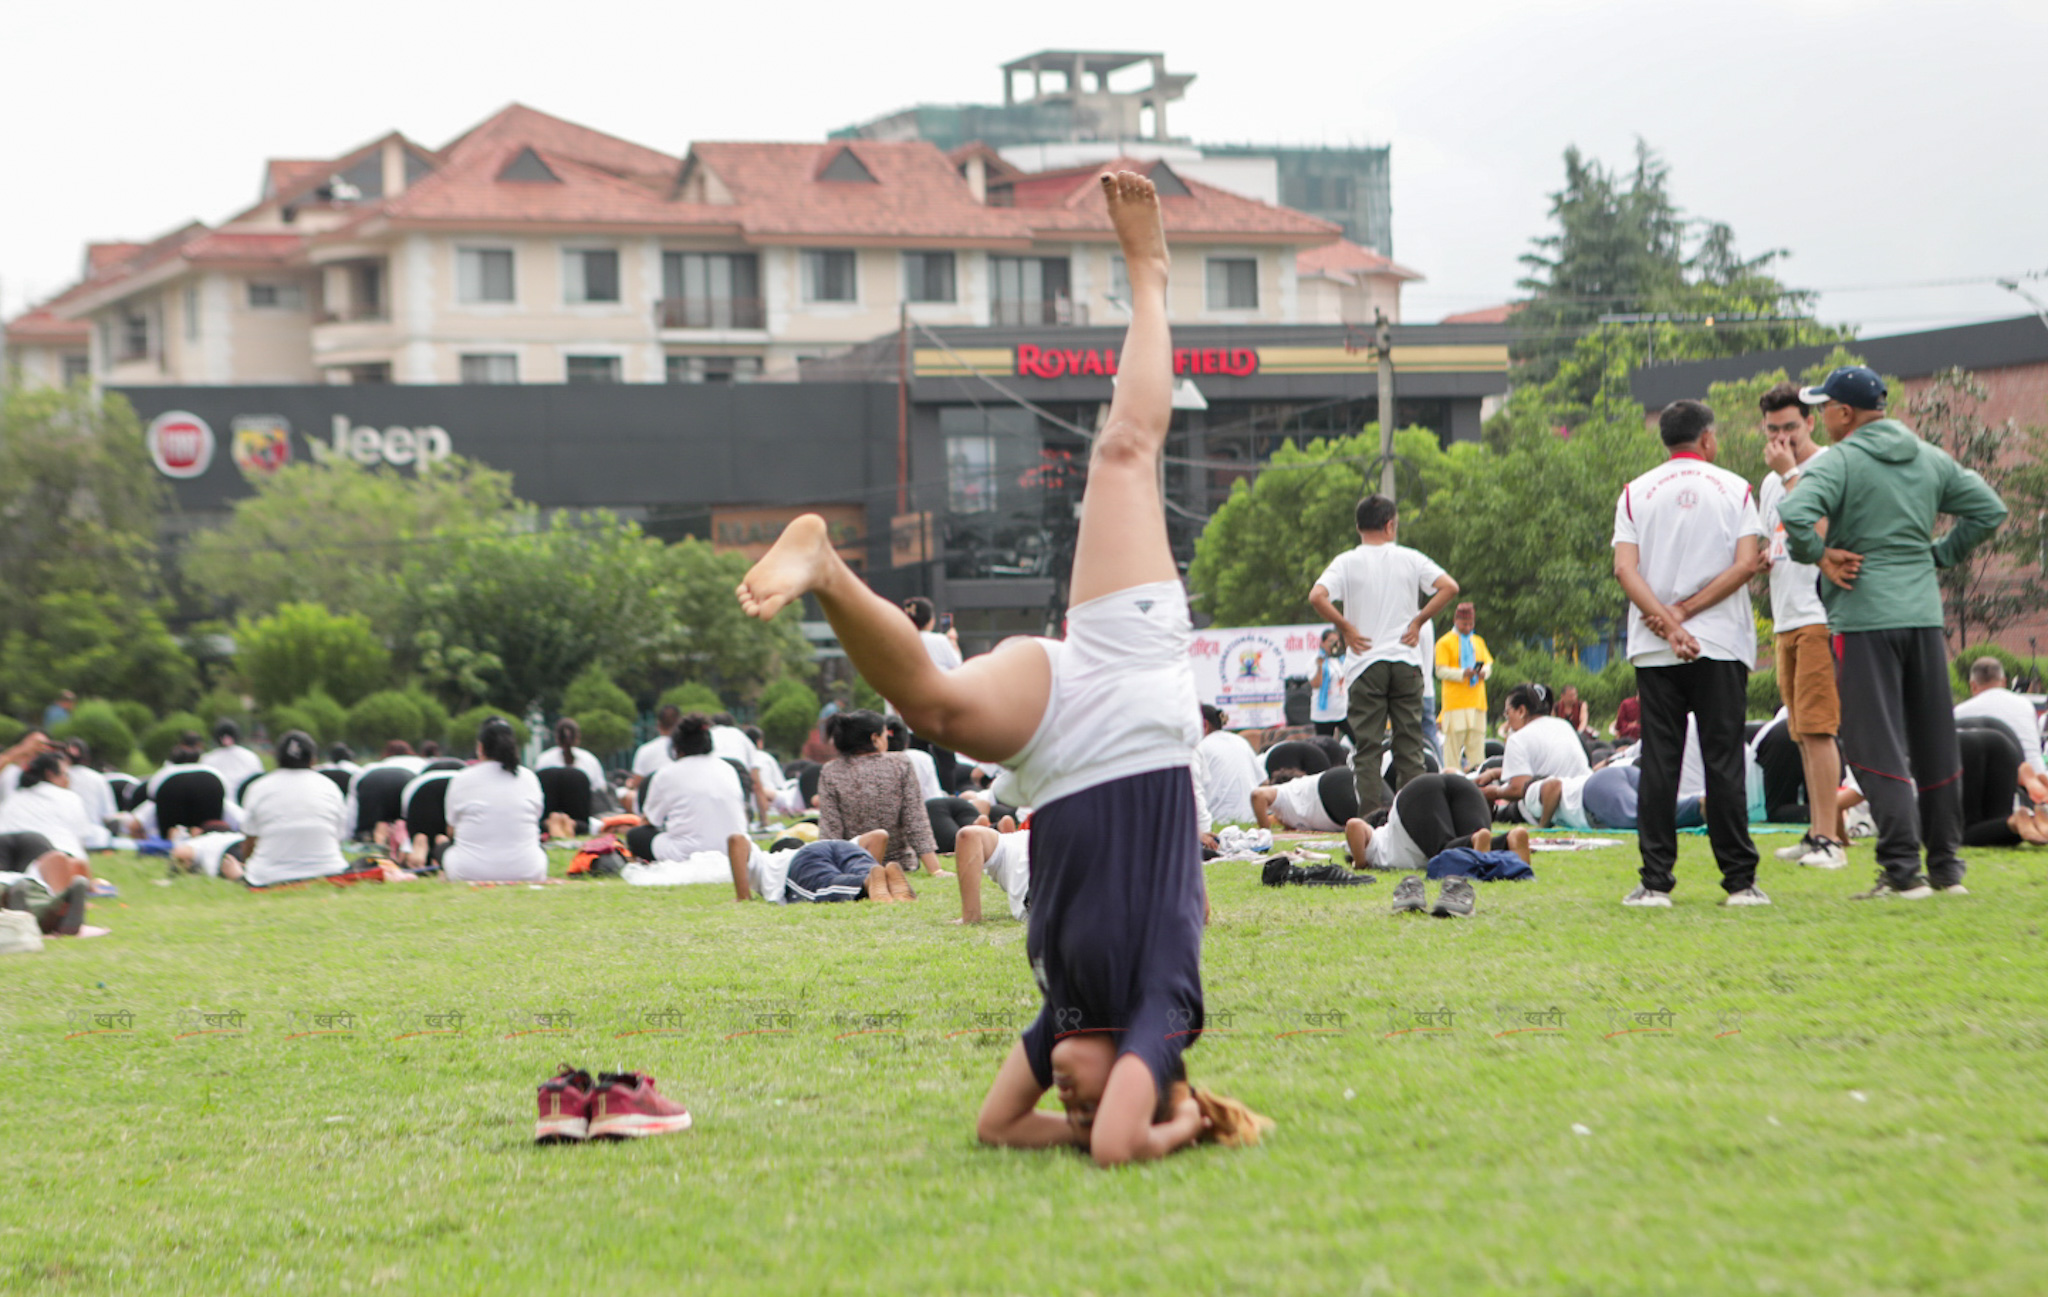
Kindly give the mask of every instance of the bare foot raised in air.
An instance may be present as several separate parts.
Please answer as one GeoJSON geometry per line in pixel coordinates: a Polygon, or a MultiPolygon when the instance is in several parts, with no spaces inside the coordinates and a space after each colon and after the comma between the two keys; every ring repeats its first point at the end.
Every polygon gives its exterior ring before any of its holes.
{"type": "Polygon", "coordinates": [[[830,577],[837,557],[831,545],[826,523],[816,514],[804,514],[791,521],[770,549],[749,571],[735,592],[745,614],[766,621],[790,603],[823,586],[830,577]]]}
{"type": "Polygon", "coordinates": [[[1170,262],[1162,225],[1158,200],[1153,184],[1146,178],[1133,172],[1122,171],[1103,174],[1101,180],[1111,220],[1122,248],[1133,289],[1164,287],[1170,262]]]}

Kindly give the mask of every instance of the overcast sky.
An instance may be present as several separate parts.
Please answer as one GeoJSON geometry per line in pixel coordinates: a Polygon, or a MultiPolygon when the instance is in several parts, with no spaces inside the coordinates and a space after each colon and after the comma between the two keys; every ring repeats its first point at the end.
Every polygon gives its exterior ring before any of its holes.
{"type": "MultiPolygon", "coordinates": [[[[215,223],[256,199],[265,157],[335,155],[395,127],[435,148],[512,99],[674,153],[694,139],[803,139],[920,101],[999,101],[999,63],[1043,47],[1164,50],[1172,70],[1198,74],[1171,125],[1197,140],[1392,144],[1395,256],[1428,277],[1407,291],[1405,318],[1420,322],[1510,298],[1529,239],[1540,233],[1568,144],[1621,166],[1639,135],[1665,154],[1683,207],[1732,224],[1745,251],[1788,248],[1787,279],[1822,291],[1821,316],[1880,333],[2019,314],[2031,308],[1989,280],[2048,269],[2048,115],[2039,78],[2048,39],[2045,0],[1434,0],[1426,5],[1309,0],[1278,6],[1054,0],[991,6],[886,1],[720,5],[624,0],[463,5],[384,0],[314,6],[196,0],[174,7],[120,2],[14,6],[0,44],[0,120],[6,142],[0,196],[0,302],[9,314],[71,282],[87,239],[153,237],[193,217],[215,223]]],[[[2024,285],[2048,301],[2048,277],[2024,285]]]]}

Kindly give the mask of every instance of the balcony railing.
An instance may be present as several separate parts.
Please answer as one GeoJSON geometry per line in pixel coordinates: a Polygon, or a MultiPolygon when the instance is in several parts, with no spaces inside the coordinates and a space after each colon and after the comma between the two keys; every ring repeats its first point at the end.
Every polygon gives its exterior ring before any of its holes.
{"type": "Polygon", "coordinates": [[[663,329],[761,329],[765,327],[765,308],[762,299],[754,297],[712,298],[660,298],[656,304],[657,326],[663,329]]]}
{"type": "Polygon", "coordinates": [[[993,324],[1001,326],[1034,325],[1083,326],[1088,325],[1088,311],[1086,303],[1077,303],[1065,298],[1043,300],[997,300],[992,303],[993,324]]]}

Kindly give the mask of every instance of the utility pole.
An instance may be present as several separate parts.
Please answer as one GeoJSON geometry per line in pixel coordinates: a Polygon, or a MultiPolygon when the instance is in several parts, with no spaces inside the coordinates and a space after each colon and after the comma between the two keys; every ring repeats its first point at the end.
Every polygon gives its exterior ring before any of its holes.
{"type": "Polygon", "coordinates": [[[1395,382],[1391,340],[1391,325],[1383,309],[1376,308],[1374,343],[1378,361],[1378,403],[1381,451],[1380,493],[1392,500],[1396,497],[1395,478],[1394,435],[1396,420],[1395,382]]]}

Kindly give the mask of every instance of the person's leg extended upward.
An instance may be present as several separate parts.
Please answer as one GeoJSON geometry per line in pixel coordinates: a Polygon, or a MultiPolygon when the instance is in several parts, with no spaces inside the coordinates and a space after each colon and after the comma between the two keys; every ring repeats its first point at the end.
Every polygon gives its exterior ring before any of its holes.
{"type": "MultiPolygon", "coordinates": [[[[793,521],[736,590],[744,611],[765,620],[806,593],[814,594],[860,675],[896,706],[914,732],[977,759],[999,761],[1019,752],[1035,732],[1050,696],[1051,672],[1043,651],[1014,640],[948,674],[935,667],[902,609],[872,592],[835,552],[822,518],[806,514],[793,521]]],[[[1171,353],[1165,305],[1168,258],[1155,195],[1141,176],[1104,177],[1111,215],[1129,266],[1132,312],[1108,419],[1092,450],[1068,599],[1072,606],[1129,587],[1178,578],[1167,535],[1157,473],[1171,416],[1171,353]]]]}

